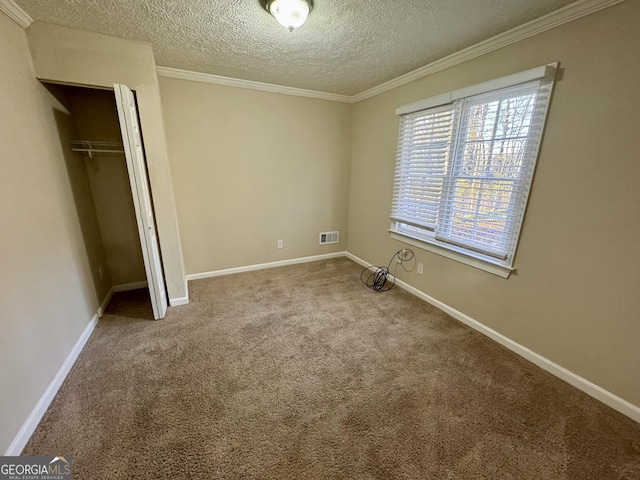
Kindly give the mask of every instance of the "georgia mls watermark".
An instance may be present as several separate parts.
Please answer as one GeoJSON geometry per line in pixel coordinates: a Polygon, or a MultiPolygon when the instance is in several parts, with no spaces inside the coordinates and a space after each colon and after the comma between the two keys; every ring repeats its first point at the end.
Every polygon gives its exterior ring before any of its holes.
{"type": "Polygon", "coordinates": [[[7,456],[5,457],[0,457],[0,480],[72,480],[72,456],[57,456],[53,457],[37,456],[7,456]]]}

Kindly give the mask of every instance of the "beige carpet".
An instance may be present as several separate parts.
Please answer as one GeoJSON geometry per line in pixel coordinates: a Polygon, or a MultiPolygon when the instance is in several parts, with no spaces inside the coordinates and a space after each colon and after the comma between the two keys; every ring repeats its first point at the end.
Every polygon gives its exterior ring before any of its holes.
{"type": "Polygon", "coordinates": [[[191,304],[170,310],[165,321],[150,322],[150,308],[139,292],[115,298],[22,454],[72,454],[76,479],[402,479],[640,479],[640,426],[398,288],[386,293],[370,292],[359,283],[360,267],[345,258],[190,282],[191,304]]]}

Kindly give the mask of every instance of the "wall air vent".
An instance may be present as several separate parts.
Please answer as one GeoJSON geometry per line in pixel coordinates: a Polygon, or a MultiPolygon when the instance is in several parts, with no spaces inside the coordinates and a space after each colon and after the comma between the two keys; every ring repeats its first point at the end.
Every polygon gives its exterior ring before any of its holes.
{"type": "Polygon", "coordinates": [[[339,231],[333,231],[331,232],[321,232],[319,236],[319,244],[323,245],[326,244],[332,244],[339,243],[339,231]]]}

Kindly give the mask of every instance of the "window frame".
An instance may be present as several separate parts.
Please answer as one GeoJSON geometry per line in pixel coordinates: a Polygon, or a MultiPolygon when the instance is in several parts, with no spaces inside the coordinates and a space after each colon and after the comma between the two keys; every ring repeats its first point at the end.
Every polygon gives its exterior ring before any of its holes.
{"type": "MultiPolygon", "coordinates": [[[[517,178],[522,185],[523,208],[518,217],[508,217],[510,221],[515,218],[513,234],[505,239],[509,242],[507,254],[503,260],[493,254],[487,254],[469,245],[457,245],[449,240],[443,241],[438,236],[437,231],[426,227],[414,227],[397,218],[396,189],[401,189],[403,185],[399,167],[404,146],[399,143],[404,140],[401,129],[398,136],[398,151],[394,176],[394,197],[391,224],[389,230],[391,238],[506,278],[515,270],[514,263],[529,195],[544,131],[558,63],[553,63],[447,93],[399,107],[395,113],[401,117],[427,111],[435,113],[450,108],[454,113],[450,146],[453,151],[448,158],[459,161],[459,152],[454,151],[463,143],[459,130],[460,124],[466,121],[462,113],[465,100],[479,95],[490,94],[538,81],[540,84],[536,92],[536,104],[531,115],[531,124],[535,120],[540,122],[540,133],[528,132],[527,139],[534,138],[535,142],[531,150],[526,155],[524,168],[530,169],[530,173],[517,178]],[[537,103],[541,91],[545,96],[541,105],[537,103]]],[[[451,196],[445,198],[446,193],[443,187],[440,199],[440,206],[453,201],[451,196]]],[[[454,178],[449,168],[445,174],[445,183],[451,184],[454,178]]],[[[399,129],[403,128],[402,117],[399,129]]],[[[496,139],[494,134],[492,141],[496,139]]]]}

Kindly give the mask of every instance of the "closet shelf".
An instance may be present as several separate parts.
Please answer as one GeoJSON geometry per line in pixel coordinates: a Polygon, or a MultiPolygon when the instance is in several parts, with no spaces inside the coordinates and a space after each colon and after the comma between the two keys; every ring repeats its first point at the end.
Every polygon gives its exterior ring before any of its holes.
{"type": "Polygon", "coordinates": [[[70,142],[72,151],[77,152],[87,153],[91,159],[93,158],[93,154],[113,154],[124,153],[123,144],[118,142],[107,142],[83,140],[75,140],[70,142]]]}

